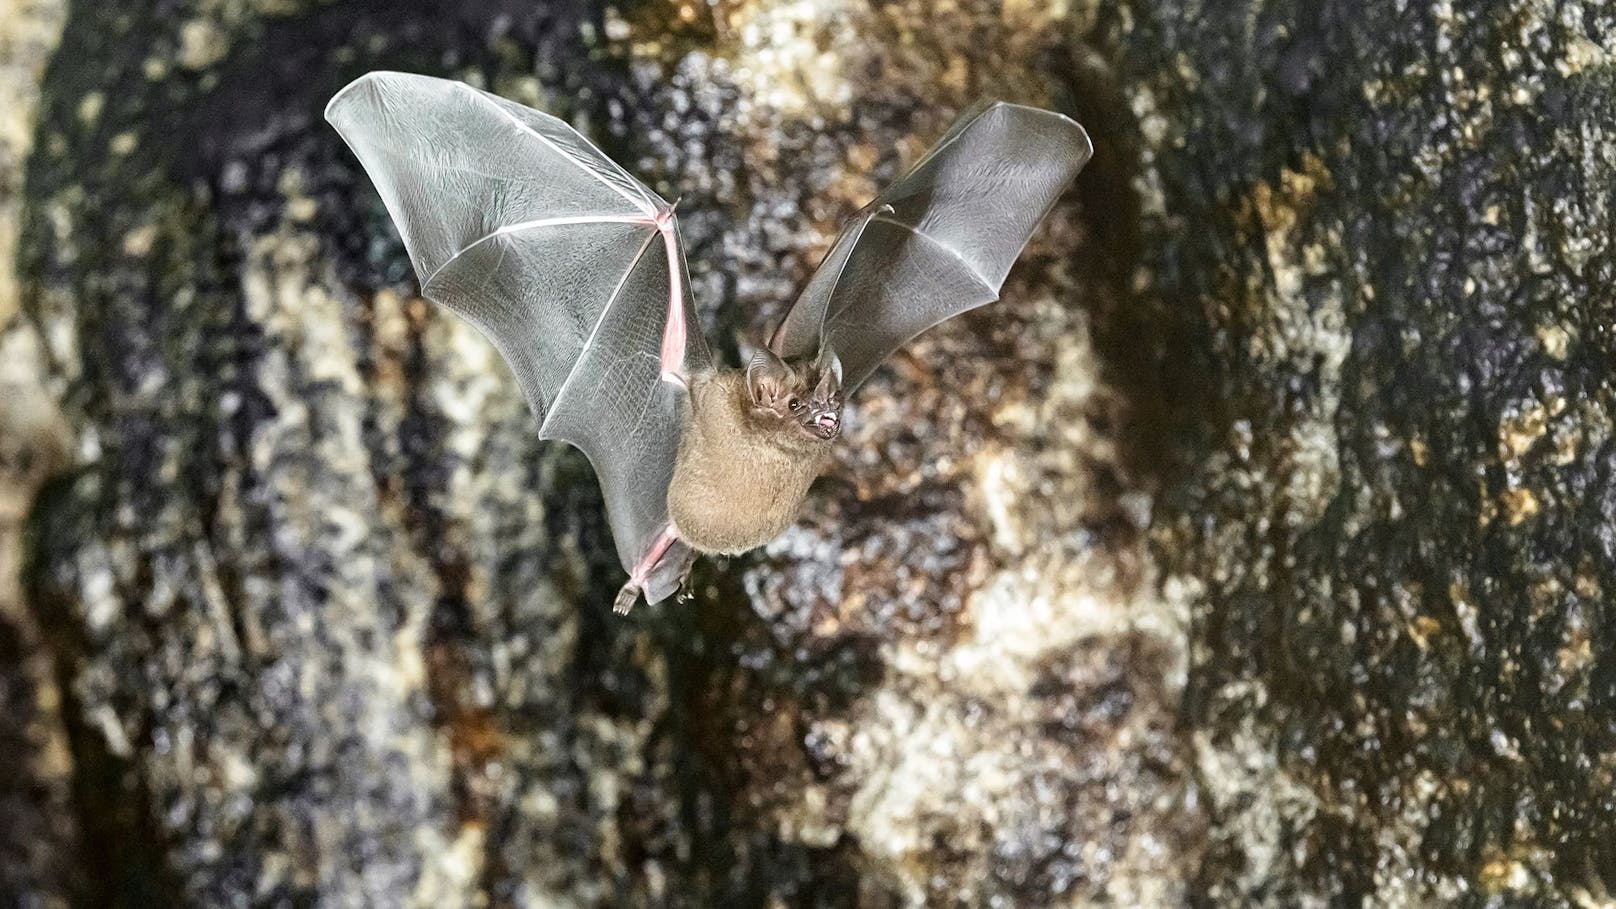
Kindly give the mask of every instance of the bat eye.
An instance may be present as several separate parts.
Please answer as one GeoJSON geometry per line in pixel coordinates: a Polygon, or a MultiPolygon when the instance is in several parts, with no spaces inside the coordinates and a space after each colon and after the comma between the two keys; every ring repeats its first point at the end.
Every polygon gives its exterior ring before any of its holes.
{"type": "Polygon", "coordinates": [[[798,398],[794,396],[789,398],[787,403],[789,408],[794,412],[801,412],[805,406],[803,402],[798,398]]]}

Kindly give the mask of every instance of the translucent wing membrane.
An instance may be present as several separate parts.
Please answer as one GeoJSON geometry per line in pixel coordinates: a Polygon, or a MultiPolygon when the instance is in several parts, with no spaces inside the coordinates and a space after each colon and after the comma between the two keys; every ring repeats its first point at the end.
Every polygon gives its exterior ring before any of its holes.
{"type": "MultiPolygon", "coordinates": [[[[455,82],[401,73],[371,73],[334,96],[325,113],[365,165],[400,231],[427,297],[471,321],[501,351],[541,424],[540,437],[568,441],[586,452],[600,480],[620,560],[629,570],[666,525],[666,497],[680,431],[678,390],[660,379],[659,353],[675,270],[684,271],[682,248],[671,263],[656,220],[669,214],[669,206],[560,120],[455,82]]],[[[672,570],[655,573],[645,589],[652,602],[671,593],[679,580],[672,570]]],[[[694,333],[684,363],[692,369],[710,366],[706,345],[694,333]]],[[[688,325],[696,324],[686,282],[679,280],[688,325]]]]}
{"type": "Polygon", "coordinates": [[[842,358],[845,389],[855,388],[895,349],[925,329],[955,315],[996,300],[1007,273],[1034,230],[1093,153],[1084,129],[1063,115],[1001,102],[981,104],[964,114],[914,167],[850,222],[784,320],[770,346],[785,357],[809,356],[826,344],[842,358]]]}

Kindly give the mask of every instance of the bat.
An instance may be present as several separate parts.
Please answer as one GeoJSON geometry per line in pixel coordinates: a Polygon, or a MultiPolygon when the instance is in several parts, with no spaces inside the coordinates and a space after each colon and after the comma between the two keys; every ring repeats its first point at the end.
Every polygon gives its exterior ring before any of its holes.
{"type": "Polygon", "coordinates": [[[630,175],[564,121],[458,82],[397,72],[372,72],[333,95],[324,113],[369,173],[401,235],[423,294],[479,328],[509,364],[537,420],[540,438],[564,440],[583,450],[598,476],[619,561],[629,576],[613,606],[625,614],[642,596],[653,605],[678,590],[697,554],[742,553],[775,538],[790,525],[841,432],[843,402],[898,346],[943,320],[993,301],[1032,232],[1093,154],[1084,128],[1061,114],[1002,102],[983,102],[964,113],[909,171],[850,219],[772,336],[743,369],[717,365],[698,328],[675,207],[630,175]]]}

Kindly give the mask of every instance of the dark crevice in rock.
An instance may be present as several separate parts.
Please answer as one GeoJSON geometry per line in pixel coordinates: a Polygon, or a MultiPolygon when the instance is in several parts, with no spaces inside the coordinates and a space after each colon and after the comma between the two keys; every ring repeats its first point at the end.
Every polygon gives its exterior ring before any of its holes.
{"type": "Polygon", "coordinates": [[[800,686],[778,670],[780,660],[801,657],[780,653],[762,657],[775,647],[766,641],[767,628],[750,609],[726,610],[703,604],[746,602],[739,575],[702,564],[692,577],[697,602],[670,604],[653,631],[666,659],[669,708],[653,734],[653,747],[669,747],[681,786],[679,814],[691,837],[690,874],[706,897],[680,905],[771,906],[833,907],[853,904],[861,882],[852,844],[844,841],[823,849],[782,840],[770,830],[769,805],[734,799],[736,792],[767,792],[770,774],[791,774],[806,765],[799,700],[822,701],[826,679],[800,686]]]}
{"type": "MultiPolygon", "coordinates": [[[[80,489],[96,482],[81,472],[50,481],[38,494],[28,536],[30,544],[23,567],[24,596],[52,658],[62,702],[61,716],[71,757],[70,808],[78,835],[71,852],[57,859],[72,869],[70,896],[73,906],[130,909],[158,905],[184,905],[182,883],[167,861],[165,838],[154,816],[153,798],[134,755],[114,753],[103,731],[87,717],[77,693],[75,672],[93,650],[78,619],[72,594],[48,568],[53,557],[48,550],[51,541],[59,539],[64,529],[53,516],[78,507],[67,502],[81,495],[80,489]]],[[[127,718],[121,715],[114,719],[128,729],[127,718]]],[[[150,741],[136,741],[135,747],[148,748],[150,741]]]]}
{"type": "MultiPolygon", "coordinates": [[[[77,864],[83,851],[71,788],[55,776],[55,768],[46,765],[51,758],[48,738],[62,721],[59,712],[52,714],[39,688],[55,681],[46,677],[54,668],[47,658],[41,658],[37,629],[14,622],[11,616],[0,612],[0,766],[7,769],[0,781],[0,901],[9,906],[23,906],[26,899],[56,900],[69,905],[87,905],[77,864]]],[[[65,783],[72,781],[71,768],[65,783]]]]}
{"type": "Polygon", "coordinates": [[[1119,7],[1101,6],[1094,27],[1083,38],[1056,49],[1051,71],[1060,73],[1073,117],[1085,125],[1095,146],[1095,155],[1074,186],[1086,242],[1073,266],[1097,292],[1088,298],[1092,339],[1110,395],[1102,396],[1098,405],[1106,408],[1088,417],[1097,432],[1116,441],[1120,450],[1115,465],[1090,465],[1101,494],[1108,482],[1112,493],[1095,496],[1102,511],[1091,518],[1093,529],[1105,533],[1120,554],[1137,535],[1137,525],[1119,512],[1106,519],[1101,502],[1117,508],[1116,492],[1133,488],[1152,493],[1179,480],[1196,462],[1185,453],[1202,451],[1229,421],[1207,377],[1219,371],[1208,317],[1195,299],[1173,293],[1175,257],[1171,253],[1145,260],[1146,243],[1162,242],[1162,237],[1147,236],[1139,196],[1143,137],[1118,65],[1119,7]],[[1126,472],[1126,476],[1103,469],[1115,466],[1126,472]]]}

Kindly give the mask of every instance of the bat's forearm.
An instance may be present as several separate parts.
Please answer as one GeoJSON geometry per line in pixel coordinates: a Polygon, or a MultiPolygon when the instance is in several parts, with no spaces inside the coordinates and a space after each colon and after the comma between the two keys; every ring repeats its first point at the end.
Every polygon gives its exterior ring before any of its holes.
{"type": "Polygon", "coordinates": [[[664,242],[669,274],[669,296],[665,326],[660,352],[660,375],[662,380],[688,388],[688,379],[685,369],[685,357],[688,340],[688,331],[683,303],[684,296],[683,263],[679,251],[672,207],[658,215],[655,222],[664,242]]]}

